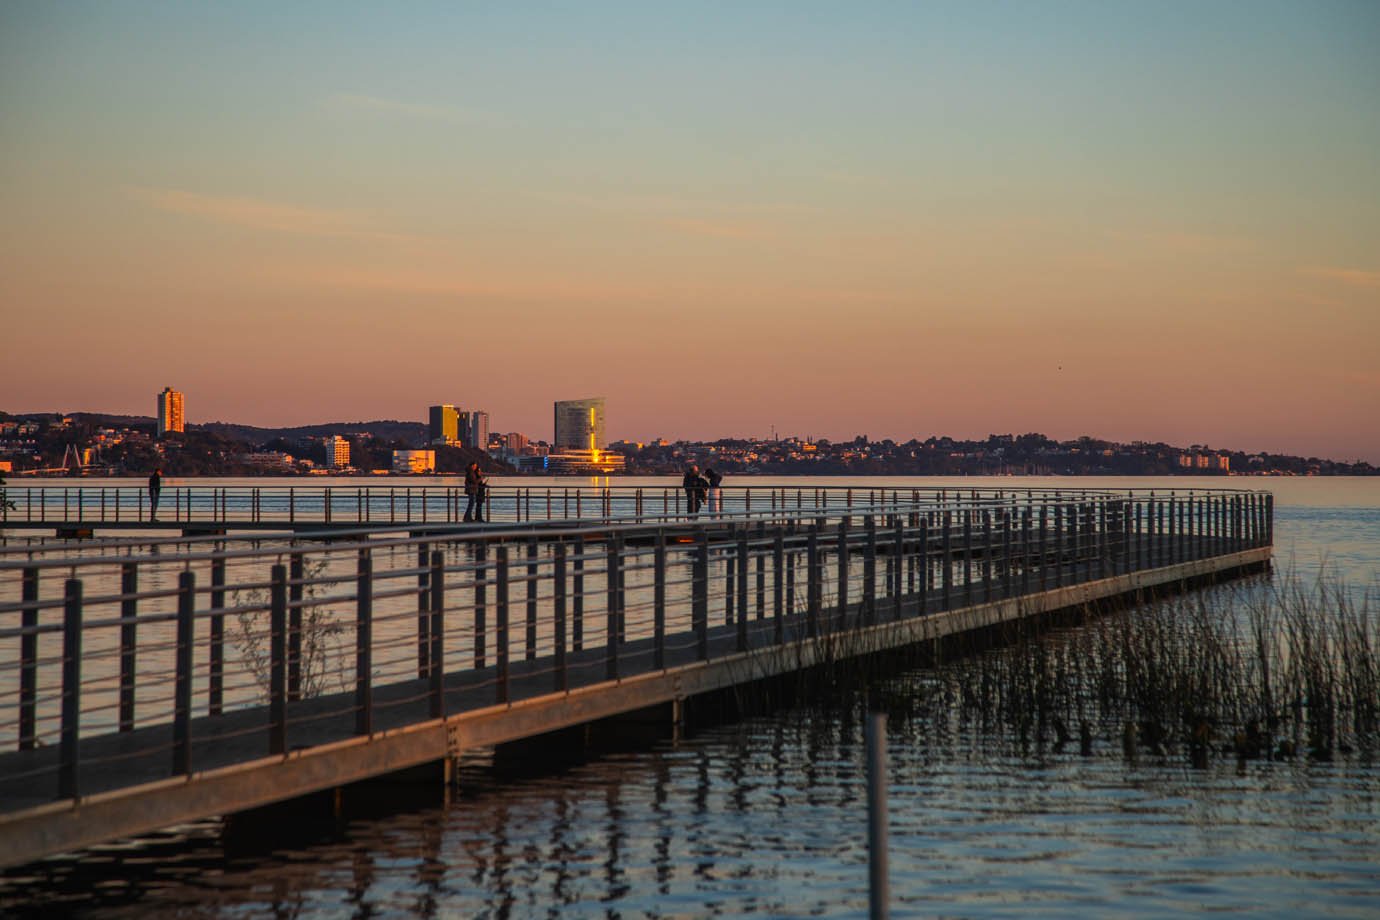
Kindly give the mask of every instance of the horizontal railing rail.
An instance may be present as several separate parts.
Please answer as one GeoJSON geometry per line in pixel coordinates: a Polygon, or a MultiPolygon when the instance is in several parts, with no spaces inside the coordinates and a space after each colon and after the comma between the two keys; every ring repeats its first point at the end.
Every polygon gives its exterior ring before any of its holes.
{"type": "MultiPolygon", "coordinates": [[[[211,479],[188,484],[169,481],[161,490],[155,515],[149,490],[142,484],[115,485],[51,484],[11,486],[7,492],[13,507],[0,508],[0,524],[77,524],[89,526],[158,523],[167,526],[203,524],[279,525],[399,525],[464,523],[469,502],[462,485],[313,486],[219,486],[211,479]]],[[[500,483],[489,488],[479,515],[488,521],[512,523],[577,519],[667,519],[689,516],[688,497],[678,484],[659,486],[554,486],[500,483]]],[[[1020,494],[1033,499],[1049,496],[1116,494],[1116,489],[981,489],[902,486],[827,486],[738,485],[721,487],[723,504],[718,513],[735,514],[771,510],[848,508],[926,499],[993,498],[1020,494]]]]}
{"type": "Polygon", "coordinates": [[[0,559],[0,812],[254,760],[484,707],[797,642],[845,639],[866,627],[1272,545],[1273,499],[1268,493],[1218,490],[995,491],[930,492],[900,488],[832,505],[739,507],[718,517],[586,520],[403,534],[360,528],[313,540],[307,534],[35,546],[0,559]]]}

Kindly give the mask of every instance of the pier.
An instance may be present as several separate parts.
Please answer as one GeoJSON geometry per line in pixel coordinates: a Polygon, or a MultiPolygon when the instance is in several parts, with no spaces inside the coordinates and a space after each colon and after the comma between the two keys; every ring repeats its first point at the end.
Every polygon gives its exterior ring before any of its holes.
{"type": "MultiPolygon", "coordinates": [[[[285,523],[279,501],[224,495],[220,520],[189,499],[185,524],[224,524],[225,533],[165,539],[56,542],[0,547],[0,867],[194,820],[233,814],[433,764],[444,782],[465,753],[632,715],[676,725],[704,695],[1084,605],[1269,566],[1274,512],[1269,493],[1222,490],[993,491],[760,489],[753,495],[738,491],[722,514],[691,516],[672,504],[680,490],[602,490],[599,500],[581,493],[576,511],[537,488],[495,494],[494,523],[469,527],[450,516],[458,506],[446,489],[404,500],[411,516],[381,516],[384,491],[360,497],[355,520],[339,520],[333,498],[300,506],[292,493],[285,523]]],[[[23,523],[54,527],[52,495],[45,494],[23,523]]],[[[96,526],[91,500],[83,493],[76,521],[96,526]]],[[[6,526],[26,513],[20,490],[6,526]]]]}
{"type": "MultiPolygon", "coordinates": [[[[467,500],[462,486],[421,484],[383,485],[234,486],[166,484],[155,516],[145,485],[89,485],[75,481],[11,486],[8,493],[14,508],[0,508],[0,530],[49,532],[62,536],[90,537],[96,532],[182,531],[185,535],[292,531],[302,533],[392,526],[407,531],[462,523],[467,500]]],[[[501,485],[489,487],[483,518],[492,523],[568,522],[574,520],[628,521],[673,520],[688,517],[683,489],[670,485],[659,487],[501,485]]],[[[725,515],[772,511],[834,509],[920,499],[935,494],[996,495],[993,491],[888,488],[737,486],[722,489],[725,515]]]]}

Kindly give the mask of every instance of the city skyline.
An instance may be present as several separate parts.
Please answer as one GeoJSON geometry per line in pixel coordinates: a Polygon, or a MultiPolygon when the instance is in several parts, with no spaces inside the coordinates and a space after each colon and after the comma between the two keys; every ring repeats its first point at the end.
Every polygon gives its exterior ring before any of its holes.
{"type": "Polygon", "coordinates": [[[142,415],[168,379],[193,398],[190,423],[229,420],[284,426],[332,418],[415,418],[419,393],[472,393],[505,431],[544,432],[559,393],[602,392],[615,407],[606,438],[768,437],[773,430],[836,440],[1009,432],[1187,443],[1380,462],[1380,199],[1372,173],[1380,138],[1380,8],[1362,3],[1113,7],[1070,3],[938,7],[720,6],[675,12],[629,4],[537,11],[420,6],[405,17],[366,7],[35,5],[0,10],[1,294],[10,346],[0,367],[0,401],[9,412],[92,411],[142,415]]]}

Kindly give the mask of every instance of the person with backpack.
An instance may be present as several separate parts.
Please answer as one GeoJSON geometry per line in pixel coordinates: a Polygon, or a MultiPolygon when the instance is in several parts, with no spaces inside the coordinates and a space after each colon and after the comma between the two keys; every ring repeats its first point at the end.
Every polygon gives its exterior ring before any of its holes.
{"type": "Polygon", "coordinates": [[[697,515],[704,501],[708,486],[707,480],[701,476],[697,465],[691,464],[687,468],[682,481],[682,487],[686,495],[687,511],[688,515],[697,515]]]}
{"type": "Polygon", "coordinates": [[[707,484],[708,502],[708,510],[711,515],[718,515],[722,513],[722,493],[721,484],[723,476],[710,467],[706,467],[703,477],[707,484]]]}

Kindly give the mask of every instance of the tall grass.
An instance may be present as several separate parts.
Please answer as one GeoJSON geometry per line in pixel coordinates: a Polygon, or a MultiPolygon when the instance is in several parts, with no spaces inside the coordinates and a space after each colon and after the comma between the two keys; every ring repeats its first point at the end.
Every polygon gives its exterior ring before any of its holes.
{"type": "Polygon", "coordinates": [[[1001,648],[947,663],[915,678],[942,694],[964,719],[984,727],[1012,729],[1022,742],[1078,743],[1086,754],[1099,742],[1110,742],[1127,754],[1185,755],[1197,766],[1222,755],[1241,759],[1307,756],[1323,760],[1355,751],[1375,752],[1380,728],[1380,623],[1367,596],[1359,599],[1342,585],[1324,577],[1311,583],[1287,576],[1218,586],[1085,619],[1075,628],[1015,627],[1001,648]]]}

